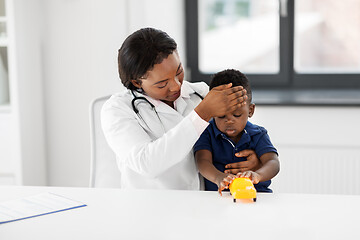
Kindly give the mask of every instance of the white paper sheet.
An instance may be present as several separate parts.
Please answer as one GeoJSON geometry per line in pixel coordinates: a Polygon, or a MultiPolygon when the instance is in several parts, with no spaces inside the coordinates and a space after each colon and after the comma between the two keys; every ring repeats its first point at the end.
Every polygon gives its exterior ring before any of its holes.
{"type": "Polygon", "coordinates": [[[35,195],[10,201],[0,202],[0,224],[15,221],[29,218],[48,214],[72,209],[87,206],[82,203],[59,195],[51,193],[42,193],[35,195]]]}

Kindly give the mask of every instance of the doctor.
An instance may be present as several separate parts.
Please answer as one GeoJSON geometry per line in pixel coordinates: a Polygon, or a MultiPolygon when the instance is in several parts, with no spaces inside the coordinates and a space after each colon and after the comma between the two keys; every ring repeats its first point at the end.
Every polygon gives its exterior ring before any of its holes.
{"type": "MultiPolygon", "coordinates": [[[[137,31],[126,38],[119,51],[118,56],[119,75],[126,90],[113,95],[103,106],[101,114],[102,128],[108,143],[116,155],[117,159],[117,164],[121,173],[121,184],[122,188],[161,189],[186,189],[195,190],[199,189],[199,178],[192,150],[194,144],[207,126],[209,121],[212,117],[225,115],[233,111],[238,106],[246,104],[246,92],[242,87],[220,86],[208,92],[208,86],[204,83],[190,83],[184,80],[184,69],[179,58],[176,42],[164,32],[153,28],[145,28],[137,31]]],[[[251,150],[245,165],[235,165],[233,171],[252,169],[260,163],[251,150]]]]}

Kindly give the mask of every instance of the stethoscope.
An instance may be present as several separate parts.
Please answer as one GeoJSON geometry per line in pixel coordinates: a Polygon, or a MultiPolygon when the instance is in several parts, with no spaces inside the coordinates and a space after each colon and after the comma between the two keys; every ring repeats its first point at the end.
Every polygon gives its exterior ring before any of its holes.
{"type": "MultiPolygon", "coordinates": [[[[144,122],[148,129],[151,131],[151,130],[144,119],[142,118],[141,114],[140,114],[136,104],[136,101],[141,100],[145,101],[147,103],[151,106],[152,109],[155,113],[158,119],[161,124],[162,128],[165,134],[165,131],[166,133],[164,125],[160,117],[159,116],[158,112],[157,112],[155,107],[147,98],[140,96],[136,96],[133,90],[131,90],[131,92],[134,97],[131,102],[132,107],[134,112],[136,113],[139,118],[140,119],[144,122]]],[[[202,101],[203,99],[203,98],[199,93],[195,92],[193,93],[198,96],[202,101]]]]}

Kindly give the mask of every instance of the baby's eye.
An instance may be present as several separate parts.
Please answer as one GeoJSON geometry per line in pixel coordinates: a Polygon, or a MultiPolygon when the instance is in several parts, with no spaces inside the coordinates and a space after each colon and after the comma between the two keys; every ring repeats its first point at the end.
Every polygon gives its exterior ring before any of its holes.
{"type": "Polygon", "coordinates": [[[225,118],[225,115],[223,116],[218,117],[222,119],[225,118]]]}
{"type": "Polygon", "coordinates": [[[233,116],[238,118],[242,116],[242,114],[237,114],[239,115],[234,114],[233,116]]]}

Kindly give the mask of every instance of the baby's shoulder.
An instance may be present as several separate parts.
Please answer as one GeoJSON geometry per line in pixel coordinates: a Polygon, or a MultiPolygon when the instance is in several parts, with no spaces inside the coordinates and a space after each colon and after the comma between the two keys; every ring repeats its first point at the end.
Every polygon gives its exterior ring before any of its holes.
{"type": "Polygon", "coordinates": [[[245,129],[250,136],[267,134],[267,129],[262,126],[254,124],[248,121],[246,125],[245,129]]]}

